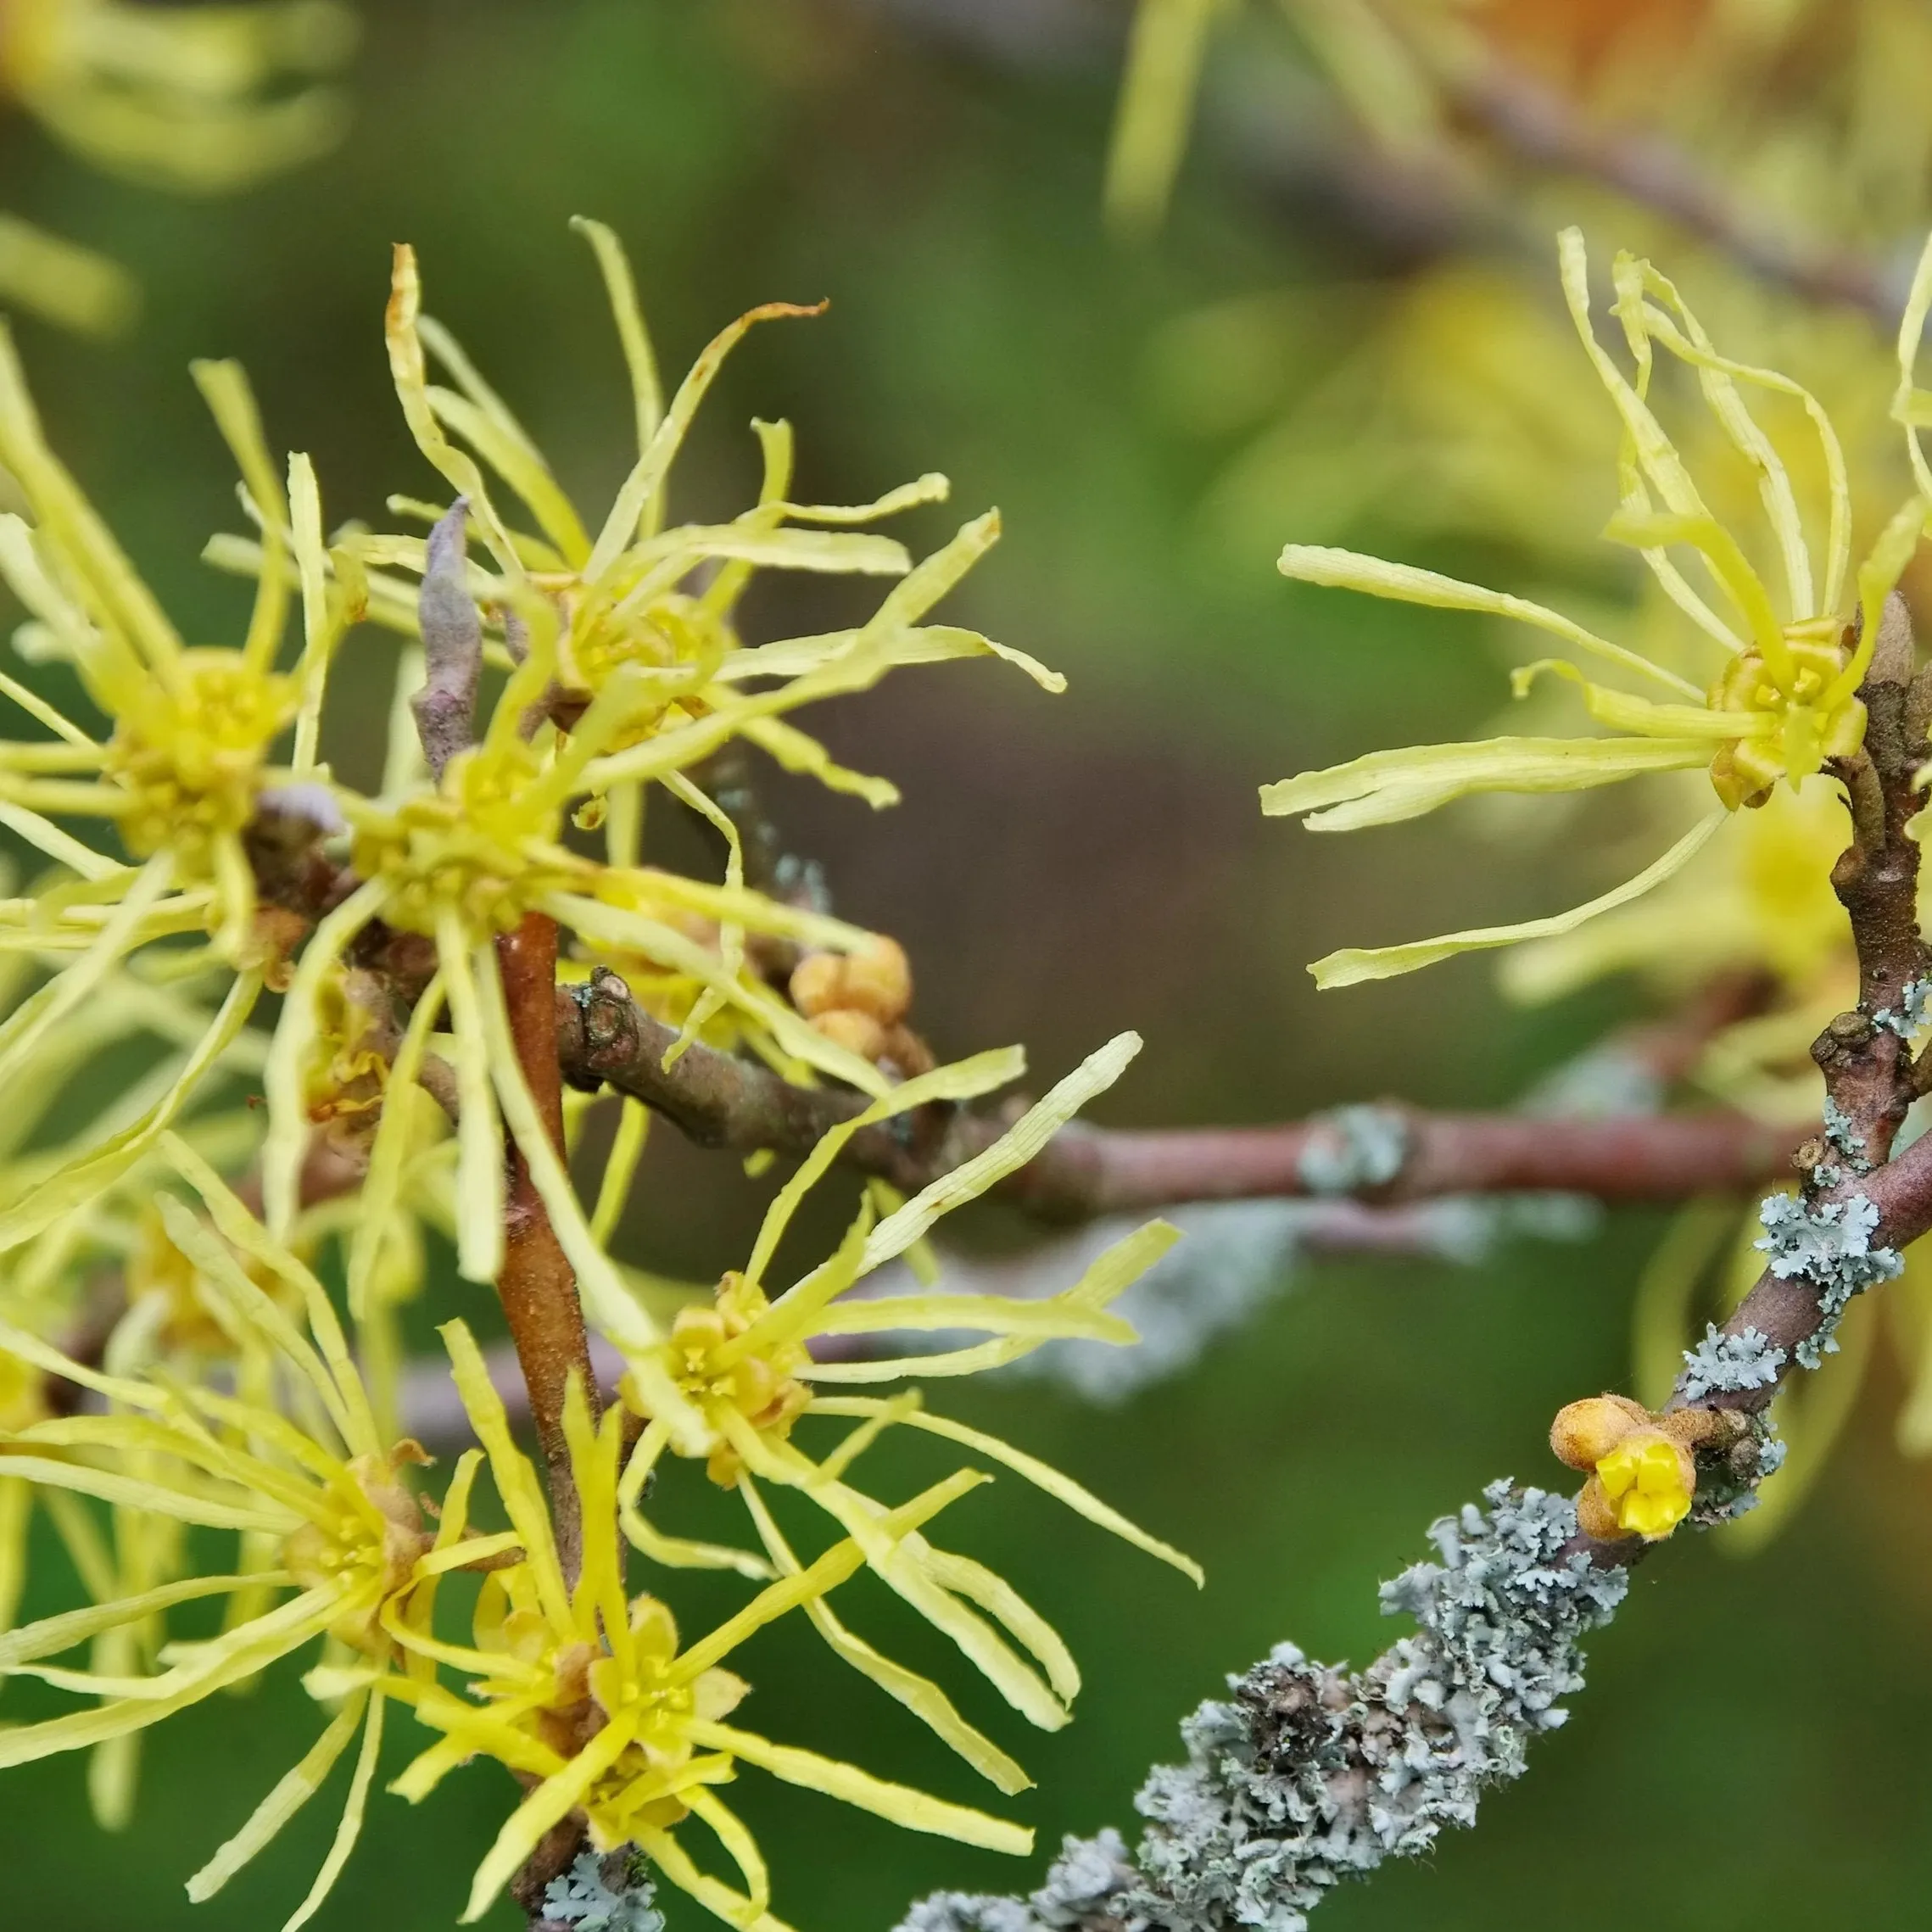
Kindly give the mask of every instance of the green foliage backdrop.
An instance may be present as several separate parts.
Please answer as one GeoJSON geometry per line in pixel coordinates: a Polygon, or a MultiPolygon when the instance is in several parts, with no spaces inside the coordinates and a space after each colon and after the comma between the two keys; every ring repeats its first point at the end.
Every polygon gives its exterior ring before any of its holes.
{"type": "MultiPolygon", "coordinates": [[[[1151,249],[1111,246],[1096,219],[1112,77],[1101,68],[1015,77],[829,0],[387,0],[369,8],[353,136],[327,162],[226,203],[178,203],[83,175],[20,121],[0,132],[0,164],[24,212],[115,253],[146,286],[140,332],[114,349],[22,330],[55,439],[172,608],[212,628],[246,592],[188,562],[207,530],[232,522],[229,465],[184,374],[190,355],[238,355],[261,394],[271,443],[312,451],[332,517],[380,514],[379,490],[418,467],[390,395],[379,329],[391,239],[417,244],[433,296],[566,474],[610,483],[626,464],[617,355],[590,264],[565,219],[592,213],[625,235],[668,365],[757,299],[832,298],[826,319],[763,332],[731,365],[693,454],[690,510],[738,501],[756,461],[745,418],[786,413],[801,427],[807,496],[851,500],[926,467],[948,470],[961,507],[1000,504],[1008,534],[969,590],[972,619],[1069,672],[1067,697],[949,672],[835,707],[827,737],[907,789],[896,815],[811,795],[780,798],[792,838],[824,860],[846,912],[889,924],[921,964],[921,1014],[943,1055],[1020,1037],[1053,1070],[1131,1024],[1150,1047],[1102,1113],[1117,1122],[1263,1119],[1399,1088],[1415,1100],[1500,1101],[1601,1026],[1607,995],[1528,1015],[1500,1004],[1481,963],[1317,1003],[1300,963],[1349,934],[1438,930],[1493,862],[1455,827],[1384,833],[1376,867],[1259,819],[1253,785],[1377,744],[1479,725],[1493,705],[1494,666],[1478,645],[1434,617],[1295,593],[1262,550],[1231,564],[1198,511],[1223,448],[1177,429],[1158,405],[1148,346],[1165,321],[1220,295],[1385,274],[1391,264],[1208,172],[1151,249]]],[[[1501,1471],[1550,1482],[1537,1418],[1626,1374],[1628,1287],[1659,1224],[1629,1214],[1592,1247],[1513,1248],[1476,1271],[1404,1264],[1309,1266],[1265,1315],[1179,1382],[1100,1411],[1031,1384],[964,1391],[958,1412],[1025,1441],[1206,1563],[1204,1596],[1008,1483],[972,1504],[974,1548],[1025,1579],[1086,1668],[1079,1722],[1027,1752],[1041,1787],[1014,1807],[1041,1835],[1116,1821],[1184,1709],[1280,1637],[1360,1661],[1386,1641],[1370,1583],[1416,1557],[1421,1525],[1501,1471]]],[[[1326,1907],[1326,1932],[1564,1922],[1569,1928],[1919,1927],[1932,1882],[1932,1794],[1920,1743],[1932,1721],[1932,1481],[1872,1425],[1780,1542],[1747,1565],[1701,1540],[1672,1544],[1639,1572],[1630,1610],[1594,1646],[1591,1687],[1527,1782],[1494,1797],[1482,1830],[1326,1907]]],[[[244,1932],[300,1891],[330,1828],[320,1806],[216,1902],[190,1908],[180,1883],[288,1761],[307,1706],[288,1677],[268,1693],[205,1705],[150,1741],[138,1822],[109,1839],[87,1820],[78,1758],[10,1775],[0,1796],[8,1924],[54,1932],[244,1932]]],[[[942,1884],[1007,1889],[1002,1862],[770,1786],[740,1793],[801,1928],[884,1932],[913,1896],[942,1884]]],[[[504,1803],[483,1771],[422,1806],[373,1808],[363,1850],[317,1923],[404,1932],[451,1924],[504,1803]]],[[[829,1660],[795,1619],[752,1653],[762,1727],[959,1796],[961,1776],[908,1718],[829,1660]]],[[[660,1134],[634,1234],[653,1265],[703,1275],[741,1252],[760,1190],[660,1134]]],[[[925,1633],[863,1577],[851,1588],[916,1664],[925,1633]]],[[[1481,885],[1499,916],[1539,902],[1535,864],[1481,885]]],[[[480,1297],[448,1276],[438,1293],[487,1323],[480,1297]]],[[[1008,1243],[1017,1231],[986,1211],[979,1238],[1008,1243]]]]}

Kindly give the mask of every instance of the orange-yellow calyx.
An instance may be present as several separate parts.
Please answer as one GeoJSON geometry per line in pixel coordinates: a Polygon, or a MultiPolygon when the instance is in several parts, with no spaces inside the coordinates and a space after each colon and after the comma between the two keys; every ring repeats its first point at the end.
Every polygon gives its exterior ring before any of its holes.
{"type": "Polygon", "coordinates": [[[1607,1393],[1571,1403],[1560,1411],[1552,1426],[1550,1439],[1553,1453],[1569,1467],[1590,1471],[1632,1429],[1651,1423],[1650,1413],[1629,1398],[1607,1393]]]}
{"type": "Polygon", "coordinates": [[[1689,1450],[1658,1429],[1635,1429],[1597,1463],[1594,1476],[1622,1532],[1654,1541],[1667,1537],[1689,1513],[1695,1488],[1695,1466],[1689,1450]]]}
{"type": "Polygon", "coordinates": [[[331,1635],[366,1653],[379,1656],[388,1645],[380,1616],[384,1604],[409,1589],[416,1566],[433,1545],[418,1499],[399,1477],[399,1466],[431,1460],[414,1439],[405,1438],[384,1457],[355,1456],[329,1480],[328,1492],[334,1512],[312,1516],[284,1541],[282,1564],[306,1589],[346,1584],[343,1614],[330,1626],[331,1635]]]}
{"type": "MultiPolygon", "coordinates": [[[[669,1336],[652,1351],[663,1370],[708,1427],[707,1473],[720,1487],[734,1487],[744,1465],[730,1440],[733,1420],[740,1420],[759,1432],[783,1441],[810,1400],[810,1389],[795,1374],[809,1360],[803,1344],[789,1341],[756,1353],[731,1347],[769,1304],[761,1288],[734,1271],[725,1276],[712,1307],[685,1307],[675,1316],[669,1336]]],[[[634,1375],[626,1377],[622,1392],[632,1407],[648,1417],[651,1413],[634,1375]]]]}
{"type": "Polygon", "coordinates": [[[1852,756],[1863,743],[1866,711],[1843,678],[1851,655],[1840,625],[1828,618],[1787,627],[1784,635],[1790,667],[1774,673],[1759,651],[1750,648],[1732,658],[1709,692],[1711,708],[1773,721],[1776,729],[1727,743],[1714,757],[1710,769],[1711,780],[1721,800],[1731,809],[1764,805],[1780,777],[1795,785],[1818,771],[1828,759],[1852,756]]]}
{"type": "Polygon", "coordinates": [[[308,1118],[349,1146],[367,1140],[379,1123],[397,1037],[387,1013],[387,990],[374,974],[351,971],[334,973],[325,981],[318,1002],[319,1031],[306,1075],[304,1090],[308,1118]]]}
{"type": "Polygon", "coordinates": [[[904,1023],[913,999],[911,966],[902,946],[887,935],[872,935],[850,952],[807,952],[792,973],[788,989],[794,1005],[826,1039],[876,1064],[890,1063],[902,1078],[926,1071],[933,1063],[929,1049],[904,1023]]]}

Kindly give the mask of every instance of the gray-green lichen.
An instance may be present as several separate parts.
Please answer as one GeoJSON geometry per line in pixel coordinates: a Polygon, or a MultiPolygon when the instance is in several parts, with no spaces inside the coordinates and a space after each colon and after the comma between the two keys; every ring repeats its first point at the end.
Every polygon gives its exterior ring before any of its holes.
{"type": "Polygon", "coordinates": [[[1774,1385],[1787,1358],[1784,1350],[1776,1347],[1755,1327],[1748,1327],[1739,1335],[1723,1335],[1714,1324],[1708,1324],[1706,1337],[1695,1348],[1683,1353],[1686,1367],[1679,1386],[1685,1399],[1695,1403],[1714,1393],[1746,1393],[1774,1385]]]}
{"type": "Polygon", "coordinates": [[[1873,1025],[1906,1039],[1932,1019],[1932,980],[1915,978],[1901,989],[1900,1008],[1896,1012],[1888,1008],[1879,1008],[1872,1014],[1873,1025]]]}
{"type": "Polygon", "coordinates": [[[1583,1685],[1579,1638],[1611,1617],[1628,1587],[1626,1576],[1565,1550],[1577,1532],[1573,1505],[1565,1498],[1501,1483],[1430,1531],[1440,1560],[1415,1565],[1382,1589],[1384,1612],[1412,1616],[1420,1627],[1358,1674],[1311,1662],[1289,1643],[1230,1684],[1231,1698],[1206,1701],[1181,1726],[1188,1762],[1155,1769],[1135,1801],[1148,1827],[1132,1860],[1117,1834],[1067,1843],[1041,1890],[1025,1900],[940,1894],[913,1907],[900,1932],[1304,1932],[1308,1913],[1339,1880],[1428,1849],[1445,1825],[1471,1823],[1483,1789],[1522,1774],[1530,1739],[1564,1721],[1561,1700],[1583,1685]]]}
{"type": "Polygon", "coordinates": [[[1858,1133],[1851,1119],[1829,1095],[1823,1101],[1822,1116],[1825,1139],[1830,1147],[1836,1150],[1855,1173],[1868,1172],[1871,1164],[1864,1136],[1858,1133]]]}
{"type": "Polygon", "coordinates": [[[1319,1195],[1348,1195],[1394,1181],[1409,1154],[1411,1135],[1407,1120],[1399,1109],[1372,1104],[1337,1108],[1316,1117],[1310,1124],[1310,1135],[1297,1164],[1298,1176],[1309,1192],[1319,1195]]]}
{"type": "Polygon", "coordinates": [[[655,1905],[655,1893],[643,1853],[624,1850],[604,1857],[587,1850],[578,1856],[568,1872],[551,1880],[544,1893],[542,1919],[571,1927],[573,1932],[663,1932],[665,1920],[655,1905]]]}
{"type": "Polygon", "coordinates": [[[1721,1456],[1699,1458],[1699,1481],[1689,1520],[1699,1528],[1711,1528],[1736,1519],[1757,1505],[1759,1484],[1784,1464],[1787,1445],[1777,1436],[1767,1411],[1749,1416],[1750,1430],[1721,1456]]]}
{"type": "Polygon", "coordinates": [[[1871,1245],[1881,1216],[1876,1205],[1865,1194],[1814,1206],[1795,1196],[1774,1194],[1762,1203],[1759,1218],[1767,1232],[1754,1245],[1767,1255],[1770,1271],[1783,1278],[1803,1277],[1816,1285],[1819,1298],[1819,1324],[1812,1333],[1797,1344],[1794,1354],[1802,1366],[1816,1369],[1824,1354],[1836,1352],[1835,1328],[1851,1298],[1873,1283],[1895,1277],[1902,1271],[1902,1258],[1890,1248],[1871,1245]]]}

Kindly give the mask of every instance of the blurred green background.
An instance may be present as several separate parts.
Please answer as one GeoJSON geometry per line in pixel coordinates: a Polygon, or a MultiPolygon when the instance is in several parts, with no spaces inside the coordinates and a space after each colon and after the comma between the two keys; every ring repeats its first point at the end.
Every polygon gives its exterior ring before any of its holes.
{"type": "MultiPolygon", "coordinates": [[[[902,937],[919,973],[919,1019],[943,1056],[1020,1039],[1046,1077],[1130,1025],[1148,1047],[1097,1115],[1122,1124],[1261,1120],[1395,1092],[1424,1103],[1499,1103],[1589,1040],[1621,1009],[1611,993],[1530,1013],[1502,1004],[1481,961],[1318,1000],[1302,964],[1323,952],[1563,903],[1557,853],[1500,861],[1457,819],[1328,842],[1256,813],[1257,784],[1375,746],[1478,726],[1502,695],[1493,660],[1455,621],[1290,590],[1265,547],[1231,561],[1198,510],[1226,448],[1175,423],[1152,375],[1163,325],[1225,296],[1399,274],[1404,260],[1325,212],[1204,164],[1151,247],[1110,244],[1097,216],[1114,63],[1049,36],[1017,64],[853,0],[383,0],[366,11],[354,133],[332,159],[232,201],[184,204],[94,177],[19,120],[0,133],[10,205],[124,260],[148,293],[139,333],[108,349],[22,325],[24,350],[54,439],[188,631],[231,635],[244,594],[195,561],[210,529],[237,527],[229,465],[184,372],[191,355],[239,355],[256,381],[274,443],[315,455],[330,517],[382,519],[384,494],[430,490],[389,393],[379,327],[392,240],[417,244],[428,295],[584,500],[599,504],[626,466],[629,408],[598,280],[567,216],[600,215],[629,243],[667,370],[756,300],[831,299],[825,318],[758,331],[726,371],[682,476],[679,515],[731,514],[755,481],[752,413],[795,421],[804,499],[857,500],[932,467],[952,476],[953,505],[919,513],[919,544],[997,503],[1008,534],[953,608],[1069,674],[1060,699],[986,664],[915,672],[818,718],[838,753],[902,784],[893,814],[799,789],[778,793],[788,839],[825,863],[841,910],[902,937]]],[[[1192,1704],[1281,1639],[1360,1663],[1397,1633],[1376,1616],[1375,1583],[1424,1554],[1424,1527],[1500,1474],[1550,1483],[1545,1419],[1578,1392],[1626,1384],[1629,1288],[1661,1222],[1631,1213],[1585,1247],[1512,1247],[1485,1266],[1322,1265],[1182,1379],[1100,1411],[1036,1384],[958,1389],[952,1410],[1053,1459],[1206,1563],[1204,1594],[1006,1481],[958,1512],[962,1544],[1014,1577],[1068,1637],[1088,1681],[1073,1728],[1033,1738],[863,1576],[844,1593],[861,1628],[932,1667],[1040,1780],[1012,1807],[1041,1837],[1132,1822],[1131,1794],[1192,1704]]],[[[1929,1482],[1862,1423],[1798,1522],[1748,1565],[1688,1537],[1643,1567],[1567,1728],[1437,1857],[1334,1897],[1322,1932],[1563,1921],[1569,1928],[1921,1927],[1932,1885],[1929,1482]]],[[[326,1797],[215,1902],[190,1908],[181,1883],[301,1751],[316,1721],[288,1671],[260,1695],[202,1707],[153,1737],[137,1823],[109,1838],[89,1821],[75,1757],[0,1779],[0,1924],[71,1932],[272,1927],[305,1888],[334,1817],[326,1797]]],[[[884,1929],[932,1888],[1025,1889],[1040,1870],[912,1836],[748,1774],[735,1794],[771,1857],[779,1915],[802,1929],[884,1929]]],[[[406,1932],[450,1924],[512,1794],[494,1767],[476,1767],[417,1811],[384,1799],[320,1926],[406,1932]]],[[[976,1802],[965,1774],[794,1620],[745,1654],[754,1728],[976,1802]]],[[[764,1189],[659,1134],[628,1236],[639,1259],[702,1277],[740,1256],[764,1189]]],[[[767,584],[748,628],[819,628],[840,591],[767,584]]],[[[671,1593],[693,1630],[733,1595],[701,1578],[671,1593]]],[[[907,1487],[930,1466],[916,1445],[874,1452],[907,1487]]],[[[672,1893],[673,1924],[709,1923],[672,1893]]]]}

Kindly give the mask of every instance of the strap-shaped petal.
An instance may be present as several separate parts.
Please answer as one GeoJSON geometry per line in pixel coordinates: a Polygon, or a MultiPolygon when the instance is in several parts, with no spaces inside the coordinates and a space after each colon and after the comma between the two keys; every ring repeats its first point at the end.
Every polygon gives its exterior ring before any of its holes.
{"type": "Polygon", "coordinates": [[[1629,903],[1683,869],[1728,815],[1719,812],[1705,819],[1649,868],[1611,891],[1564,913],[1501,927],[1471,930],[1431,940],[1376,949],[1343,948],[1313,963],[1309,969],[1323,990],[1404,974],[1460,954],[1568,933],[1588,920],[1629,903]]]}
{"type": "Polygon", "coordinates": [[[1711,758],[1709,741],[1659,739],[1510,738],[1376,751],[1348,762],[1260,788],[1261,810],[1271,817],[1315,812],[1308,821],[1310,829],[1339,831],[1400,822],[1425,814],[1459,797],[1488,792],[1554,793],[1589,789],[1649,773],[1699,767],[1711,758]]]}
{"type": "Polygon", "coordinates": [[[1510,617],[1554,634],[1583,650],[1694,699],[1702,695],[1688,681],[1631,650],[1601,637],[1563,614],[1536,602],[1455,579],[1434,572],[1332,547],[1289,544],[1281,552],[1276,566],[1283,576],[1321,586],[1348,589],[1389,600],[1510,617]]]}

